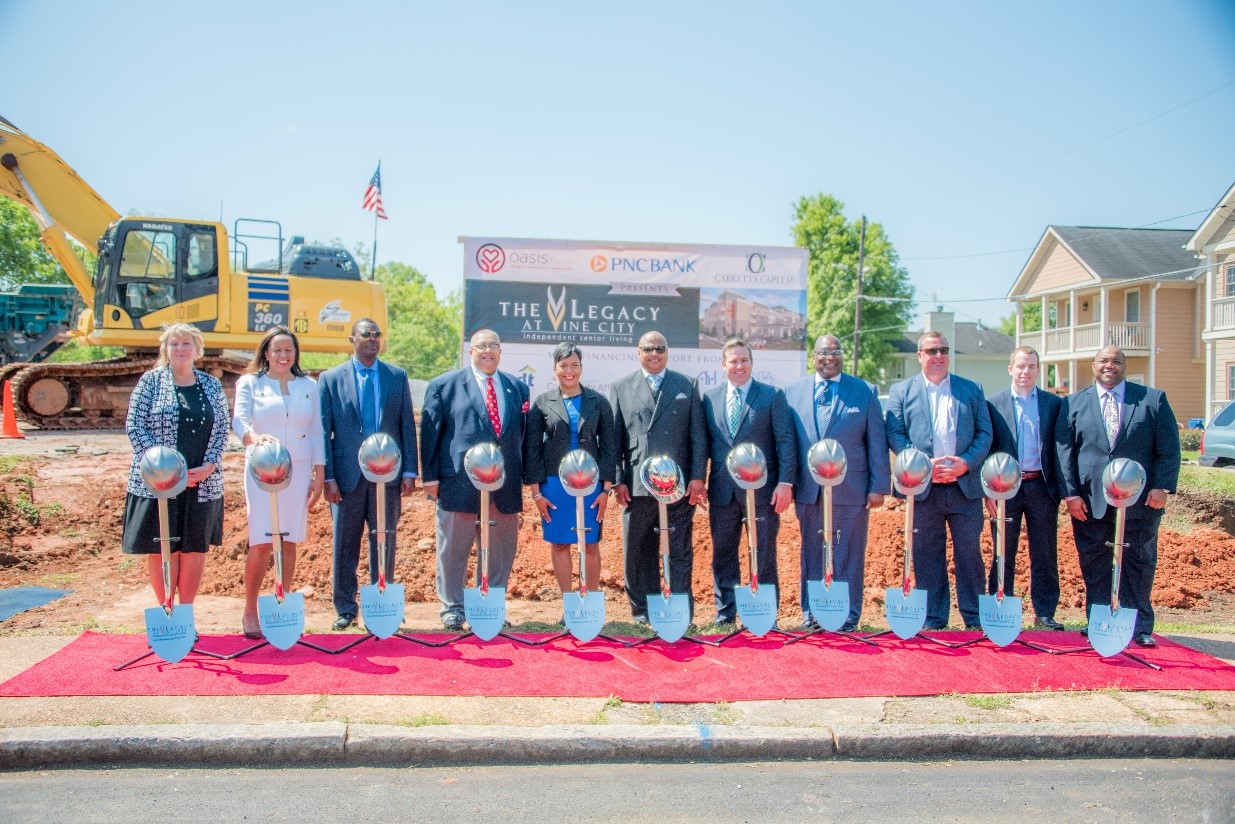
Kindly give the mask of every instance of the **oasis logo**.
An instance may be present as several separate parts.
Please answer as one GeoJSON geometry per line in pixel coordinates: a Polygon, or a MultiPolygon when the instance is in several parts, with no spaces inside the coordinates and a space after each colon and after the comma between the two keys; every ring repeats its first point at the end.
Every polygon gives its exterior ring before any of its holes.
{"type": "Polygon", "coordinates": [[[747,255],[746,262],[747,271],[753,274],[762,274],[766,265],[766,254],[756,252],[747,255]]]}
{"type": "Polygon", "coordinates": [[[489,243],[482,246],[476,251],[476,264],[482,272],[489,274],[495,273],[502,269],[506,261],[505,251],[497,244],[489,243]]]}

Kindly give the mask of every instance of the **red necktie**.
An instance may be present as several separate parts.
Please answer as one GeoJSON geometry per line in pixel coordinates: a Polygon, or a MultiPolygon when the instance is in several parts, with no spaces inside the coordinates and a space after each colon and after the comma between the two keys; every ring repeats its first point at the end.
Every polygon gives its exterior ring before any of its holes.
{"type": "Polygon", "coordinates": [[[502,428],[493,378],[490,375],[487,380],[486,402],[486,406],[491,423],[497,437],[501,438],[502,428]]]}

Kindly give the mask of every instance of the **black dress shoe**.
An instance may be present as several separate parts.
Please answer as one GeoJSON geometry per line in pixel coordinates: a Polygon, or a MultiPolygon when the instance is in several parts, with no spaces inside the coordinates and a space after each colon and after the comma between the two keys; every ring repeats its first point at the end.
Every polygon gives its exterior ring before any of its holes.
{"type": "Polygon", "coordinates": [[[1080,634],[1084,637],[1088,637],[1088,628],[1089,627],[1085,626],[1080,629],[1080,634]]]}
{"type": "Polygon", "coordinates": [[[633,623],[640,625],[649,625],[649,620],[647,614],[633,614],[632,619],[633,623]]]}
{"type": "Polygon", "coordinates": [[[454,631],[463,629],[464,619],[456,614],[451,613],[441,618],[442,624],[445,629],[454,631]]]}
{"type": "Polygon", "coordinates": [[[355,617],[348,615],[341,615],[336,619],[332,625],[332,629],[336,631],[344,630],[355,624],[355,617]]]}
{"type": "Polygon", "coordinates": [[[1040,617],[1035,622],[1034,627],[1039,628],[1056,631],[1063,631],[1065,628],[1063,624],[1052,617],[1040,617]]]}
{"type": "Polygon", "coordinates": [[[1153,648],[1157,646],[1156,642],[1151,633],[1137,633],[1134,637],[1134,643],[1140,647],[1153,648]]]}
{"type": "Polygon", "coordinates": [[[850,633],[855,632],[857,628],[856,623],[851,623],[847,622],[843,624],[839,631],[843,633],[850,633]]]}

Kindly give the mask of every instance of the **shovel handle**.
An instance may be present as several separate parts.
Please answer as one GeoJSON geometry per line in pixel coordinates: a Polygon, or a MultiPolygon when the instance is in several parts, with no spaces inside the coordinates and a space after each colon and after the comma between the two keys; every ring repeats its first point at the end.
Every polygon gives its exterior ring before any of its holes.
{"type": "Polygon", "coordinates": [[[997,573],[997,588],[996,597],[1001,604],[1004,596],[1004,584],[1006,549],[1006,532],[1004,527],[1006,516],[1006,500],[1000,498],[996,505],[996,515],[995,546],[997,573]]]}
{"type": "Polygon", "coordinates": [[[582,598],[586,599],[587,595],[586,554],[586,531],[585,504],[583,496],[576,496],[576,524],[577,544],[579,556],[579,592],[582,598]]]}
{"type": "Polygon", "coordinates": [[[480,535],[478,575],[482,583],[482,591],[487,595],[488,589],[489,565],[490,510],[490,492],[482,489],[480,493],[480,504],[479,523],[480,535]]]}
{"type": "Polygon", "coordinates": [[[171,548],[170,523],[168,501],[164,498],[160,498],[157,505],[159,522],[159,539],[165,597],[162,605],[167,615],[171,615],[173,611],[174,592],[171,568],[171,548]]]}
{"type": "Polygon", "coordinates": [[[906,502],[905,513],[905,542],[902,590],[907,597],[910,592],[911,588],[911,565],[914,537],[913,521],[914,517],[914,497],[910,495],[905,498],[906,502]]]}
{"type": "Polygon", "coordinates": [[[757,592],[758,586],[758,571],[759,567],[758,560],[758,544],[755,493],[754,489],[746,489],[746,524],[750,554],[751,584],[751,592],[757,592]]]}
{"type": "Polygon", "coordinates": [[[1110,606],[1112,614],[1117,613],[1120,607],[1119,596],[1119,591],[1126,521],[1126,511],[1123,507],[1116,510],[1115,533],[1113,545],[1111,605],[1110,606]]]}
{"type": "Polygon", "coordinates": [[[661,501],[658,505],[659,513],[659,537],[662,565],[663,582],[662,589],[664,595],[667,599],[671,590],[670,567],[669,533],[667,505],[661,501]]]}

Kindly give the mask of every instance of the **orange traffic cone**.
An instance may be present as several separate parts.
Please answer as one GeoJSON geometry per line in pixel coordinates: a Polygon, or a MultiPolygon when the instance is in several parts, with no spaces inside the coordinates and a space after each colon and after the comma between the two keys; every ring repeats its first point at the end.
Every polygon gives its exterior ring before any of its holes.
{"type": "Polygon", "coordinates": [[[0,438],[23,438],[26,436],[18,429],[14,407],[12,393],[11,381],[5,381],[3,387],[3,398],[2,402],[3,424],[0,438]]]}

